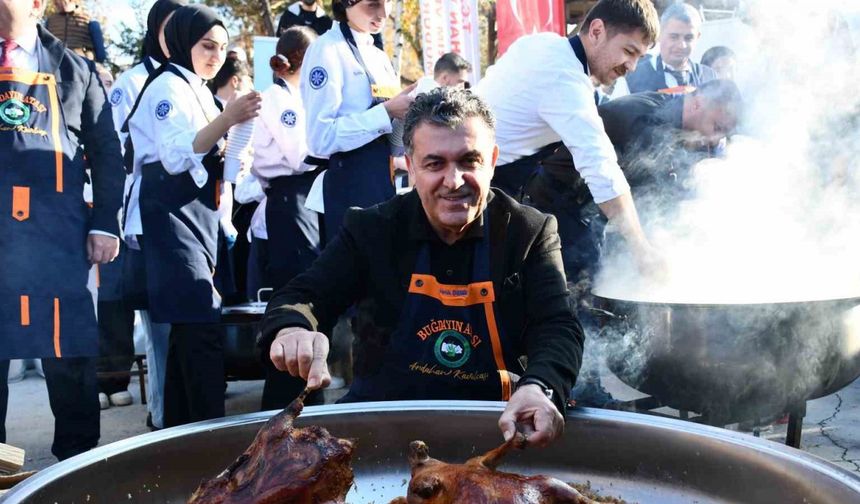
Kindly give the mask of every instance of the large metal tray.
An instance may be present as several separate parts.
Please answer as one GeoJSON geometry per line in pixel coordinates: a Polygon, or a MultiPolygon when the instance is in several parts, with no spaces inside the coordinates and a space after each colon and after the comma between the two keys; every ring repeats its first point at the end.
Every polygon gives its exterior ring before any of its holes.
{"type": "MultiPolygon", "coordinates": [[[[547,449],[530,449],[512,454],[501,470],[553,475],[566,481],[590,482],[597,491],[642,504],[698,503],[827,504],[860,503],[860,477],[798,450],[729,431],[679,421],[630,413],[581,409],[570,414],[564,437],[547,449]]],[[[270,416],[270,412],[244,415],[169,429],[111,444],[54,465],[21,484],[0,500],[4,504],[184,503],[201,479],[216,475],[247,447],[261,425],[270,416]]],[[[334,435],[358,440],[353,462],[357,482],[347,499],[349,503],[385,504],[396,496],[405,495],[409,472],[405,454],[409,442],[418,438],[427,442],[434,457],[457,462],[497,446],[502,439],[496,423],[504,404],[490,402],[410,401],[307,407],[299,422],[323,425],[334,435]]]]}

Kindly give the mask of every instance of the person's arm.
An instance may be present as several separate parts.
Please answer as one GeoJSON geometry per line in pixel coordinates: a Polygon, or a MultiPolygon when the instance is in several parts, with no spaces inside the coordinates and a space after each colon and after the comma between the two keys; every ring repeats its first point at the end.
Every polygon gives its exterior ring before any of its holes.
{"type": "MultiPolygon", "coordinates": [[[[360,245],[360,239],[368,233],[362,231],[360,210],[348,210],[344,225],[337,237],[324,248],[320,256],[307,271],[299,275],[275,292],[268,304],[262,323],[258,345],[263,359],[271,359],[270,354],[272,344],[285,328],[300,328],[308,332],[317,333],[321,327],[332,327],[337,318],[360,297],[370,279],[368,260],[360,245]]],[[[272,362],[280,369],[284,369],[282,362],[272,362]]]]}
{"type": "Polygon", "coordinates": [[[542,93],[539,105],[539,114],[553,130],[559,134],[572,155],[575,167],[588,186],[594,200],[604,214],[619,231],[631,248],[641,267],[647,270],[659,261],[645,237],[630,191],[630,187],[617,161],[616,153],[606,133],[594,102],[593,88],[587,77],[564,74],[557,93],[542,93]]]}
{"type": "Polygon", "coordinates": [[[112,261],[119,252],[119,230],[118,214],[122,201],[125,175],[119,141],[114,128],[110,106],[106,98],[105,92],[94,66],[91,62],[87,62],[85,68],[85,88],[81,110],[81,118],[80,139],[91,168],[93,199],[92,219],[87,244],[88,259],[93,263],[103,264],[112,261]]]}
{"type": "Polygon", "coordinates": [[[547,215],[542,229],[524,262],[521,276],[525,298],[524,308],[528,322],[524,335],[528,366],[520,380],[524,382],[532,379],[549,387],[553,392],[551,401],[539,386],[533,384],[520,387],[513,395],[498,423],[507,440],[514,435],[516,423],[528,435],[530,443],[545,445],[560,435],[563,430],[563,414],[570,390],[574,384],[580,368],[583,348],[584,334],[570,303],[561,254],[561,246],[555,218],[547,215]]]}
{"type": "Polygon", "coordinates": [[[336,46],[331,44],[320,45],[319,41],[310,46],[301,69],[301,94],[304,101],[306,117],[314,119],[306,122],[306,129],[309,150],[319,156],[328,157],[335,153],[350,151],[368,144],[379,136],[392,132],[391,120],[384,104],[379,104],[366,110],[349,114],[342,114],[340,110],[343,104],[344,72],[336,46]]]}

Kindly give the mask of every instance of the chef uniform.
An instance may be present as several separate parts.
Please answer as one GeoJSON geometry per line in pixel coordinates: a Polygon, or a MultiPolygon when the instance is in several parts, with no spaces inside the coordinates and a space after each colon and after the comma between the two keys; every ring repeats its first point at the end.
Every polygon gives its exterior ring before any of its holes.
{"type": "Polygon", "coordinates": [[[387,135],[392,132],[392,123],[383,103],[400,92],[399,81],[386,54],[375,45],[372,34],[356,32],[344,22],[339,23],[312,43],[306,53],[302,67],[301,93],[307,117],[315,119],[306,122],[308,148],[317,157],[330,159],[323,181],[324,213],[324,242],[330,242],[342,225],[345,212],[350,206],[367,207],[386,200],[394,195],[390,157],[391,151],[387,135]]]}
{"type": "Polygon", "coordinates": [[[221,298],[213,283],[217,252],[219,222],[218,199],[223,172],[222,139],[207,154],[194,153],[193,141],[199,131],[219,115],[214,97],[201,78],[194,73],[190,53],[192,46],[214,26],[224,26],[216,14],[207,7],[197,4],[179,7],[164,30],[171,58],[144,90],[129,120],[130,133],[134,147],[134,170],[141,175],[140,208],[149,310],[153,321],[171,324],[164,397],[164,427],[178,425],[192,421],[224,416],[224,365],[220,330],[214,324],[220,321],[221,298]]]}
{"type": "Polygon", "coordinates": [[[595,89],[590,78],[585,50],[578,36],[566,39],[550,32],[520,37],[496,64],[488,69],[487,74],[476,87],[475,92],[487,101],[496,116],[496,137],[500,152],[492,184],[516,198],[529,177],[535,173],[539,160],[552,152],[562,143],[570,149],[577,161],[576,168],[586,182],[595,202],[599,204],[629,192],[629,187],[617,163],[614,151],[597,113],[595,89]]]}
{"type": "MultiPolygon", "coordinates": [[[[94,358],[98,353],[98,334],[92,298],[87,288],[88,266],[86,244],[88,233],[119,236],[117,214],[120,206],[122,182],[121,157],[104,92],[93,64],[73,54],[39,25],[28,35],[14,41],[0,40],[0,166],[0,207],[7,213],[0,226],[0,261],[4,266],[0,294],[0,426],[6,422],[8,359],[41,357],[52,410],[56,420],[52,453],[62,460],[96,446],[99,436],[99,411],[94,358]],[[84,144],[93,172],[94,207],[90,212],[84,200],[84,144]]],[[[0,430],[0,441],[5,441],[5,427],[0,430]]]]}
{"type": "MultiPolygon", "coordinates": [[[[169,324],[153,322],[147,309],[147,296],[144,260],[138,240],[143,233],[139,207],[140,173],[132,173],[127,174],[123,212],[123,278],[122,287],[123,299],[129,308],[138,310],[142,325],[146,333],[147,395],[146,401],[152,427],[163,428],[163,394],[170,328],[169,324]]],[[[133,165],[133,150],[125,152],[129,134],[124,125],[149,76],[154,74],[167,60],[158,39],[161,27],[168,16],[181,6],[187,3],[183,0],[157,0],[150,9],[147,19],[147,30],[144,40],[144,55],[141,62],[121,74],[117,79],[109,95],[115,127],[129,167],[133,165]]]]}

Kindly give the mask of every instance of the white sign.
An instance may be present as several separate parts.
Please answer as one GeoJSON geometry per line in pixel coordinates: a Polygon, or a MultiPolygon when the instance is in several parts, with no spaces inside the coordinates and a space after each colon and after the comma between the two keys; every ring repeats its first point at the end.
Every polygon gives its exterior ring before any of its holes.
{"type": "Polygon", "coordinates": [[[481,57],[479,40],[478,11],[477,0],[420,0],[420,6],[422,43],[424,62],[424,71],[426,75],[432,75],[434,66],[439,57],[448,52],[456,52],[470,62],[473,67],[469,82],[473,85],[477,83],[480,77],[481,65],[481,57]]]}

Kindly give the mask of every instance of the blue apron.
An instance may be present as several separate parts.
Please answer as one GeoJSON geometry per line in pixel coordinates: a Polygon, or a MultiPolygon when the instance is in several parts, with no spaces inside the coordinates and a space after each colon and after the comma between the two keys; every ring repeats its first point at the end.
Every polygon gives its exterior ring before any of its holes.
{"type": "Polygon", "coordinates": [[[384,349],[385,354],[380,370],[373,376],[355,376],[352,386],[341,402],[393,400],[442,400],[508,400],[512,393],[512,378],[506,367],[505,349],[514,347],[497,324],[494,307],[495,295],[490,273],[489,232],[475,245],[472,283],[460,286],[443,284],[430,274],[430,253],[428,244],[423,245],[417,256],[415,271],[411,276],[407,297],[397,326],[384,349]]]}
{"type": "MultiPolygon", "coordinates": [[[[337,235],[342,224],[347,209],[351,207],[368,207],[387,200],[394,196],[395,192],[392,180],[391,151],[386,134],[363,146],[348,152],[331,154],[323,183],[325,243],[329,243],[337,235]]],[[[376,85],[374,78],[363,61],[347,23],[339,23],[344,37],[355,58],[364,70],[372,90],[372,107],[391,98],[389,91],[376,85]]]]}
{"type": "MultiPolygon", "coordinates": [[[[216,263],[219,225],[218,202],[220,195],[220,180],[223,175],[223,160],[216,145],[202,160],[209,176],[203,188],[198,187],[188,172],[170,175],[159,161],[142,166],[141,188],[139,200],[143,233],[141,246],[144,258],[149,313],[153,321],[159,323],[211,323],[220,321],[221,297],[213,285],[213,278],[216,263]]],[[[181,73],[172,66],[169,70],[184,79],[181,73]]]]}
{"type": "MultiPolygon", "coordinates": [[[[90,266],[86,257],[86,243],[89,225],[89,211],[83,199],[84,171],[82,151],[69,134],[58,94],[58,84],[54,75],[3,66],[0,70],[0,167],[0,210],[0,262],[4,270],[0,278],[0,360],[19,358],[81,357],[98,355],[98,335],[92,298],[86,286],[90,266]]],[[[49,68],[41,42],[36,43],[41,68],[49,68]]]]}

